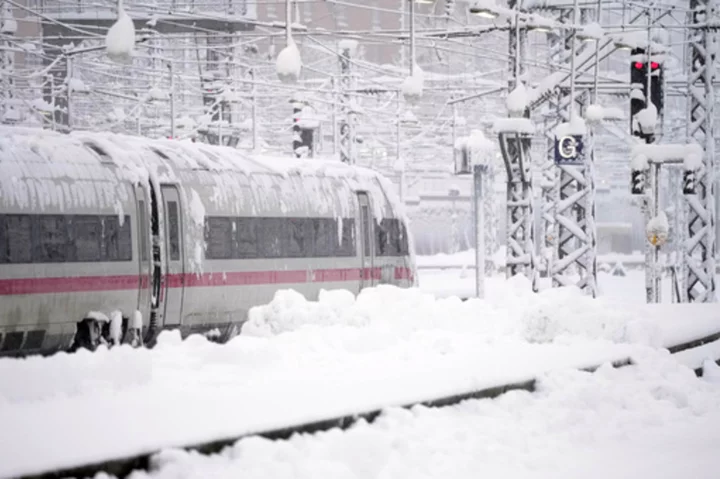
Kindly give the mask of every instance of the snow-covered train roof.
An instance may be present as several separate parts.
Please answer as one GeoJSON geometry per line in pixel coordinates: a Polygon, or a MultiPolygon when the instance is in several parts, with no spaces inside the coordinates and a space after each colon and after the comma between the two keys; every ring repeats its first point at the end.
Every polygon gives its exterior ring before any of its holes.
{"type": "MultiPolygon", "coordinates": [[[[388,216],[390,206],[393,215],[403,215],[403,209],[395,194],[393,185],[384,177],[375,171],[334,161],[319,159],[310,160],[254,154],[230,148],[178,140],[158,140],[111,133],[77,132],[66,134],[32,128],[0,127],[0,198],[17,203],[29,202],[18,189],[28,189],[28,185],[22,185],[20,179],[32,179],[33,188],[44,191],[56,189],[57,182],[71,180],[80,184],[90,182],[106,184],[121,181],[147,182],[148,178],[161,183],[196,184],[204,179],[216,187],[213,194],[227,196],[229,190],[244,186],[264,185],[262,194],[300,180],[313,184],[328,183],[317,179],[336,178],[355,191],[368,190],[377,200],[374,205],[376,217],[388,216]]],[[[283,191],[275,192],[267,196],[276,196],[282,204],[292,204],[293,200],[311,203],[315,198],[283,198],[283,191]]],[[[102,194],[96,194],[104,204],[110,201],[106,196],[118,193],[105,189],[102,194]]],[[[41,195],[49,202],[57,202],[61,192],[41,195]]],[[[74,202],[84,203],[90,200],[79,201],[72,195],[74,202]]]]}

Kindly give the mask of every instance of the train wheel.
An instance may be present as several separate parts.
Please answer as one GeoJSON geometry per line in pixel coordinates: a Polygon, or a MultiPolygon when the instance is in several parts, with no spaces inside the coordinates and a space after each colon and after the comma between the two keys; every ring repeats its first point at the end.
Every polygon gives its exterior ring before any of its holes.
{"type": "Polygon", "coordinates": [[[91,351],[95,351],[102,341],[102,327],[97,320],[89,318],[85,318],[77,324],[76,332],[73,343],[70,350],[74,352],[80,349],[87,349],[91,351]]]}

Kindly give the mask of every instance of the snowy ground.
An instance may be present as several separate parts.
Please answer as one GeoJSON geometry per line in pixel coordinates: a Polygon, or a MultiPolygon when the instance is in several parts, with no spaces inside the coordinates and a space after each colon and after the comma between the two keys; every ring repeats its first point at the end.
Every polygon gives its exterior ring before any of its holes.
{"type": "Polygon", "coordinates": [[[387,404],[402,404],[541,376],[539,394],[514,393],[493,401],[472,401],[460,406],[439,410],[389,411],[378,423],[272,443],[256,439],[244,440],[221,457],[202,458],[175,451],[158,456],[162,466],[153,473],[163,477],[426,477],[475,477],[486,472],[508,477],[658,477],[679,477],[675,472],[690,472],[693,477],[711,477],[708,466],[720,435],[720,386],[694,377],[691,369],[719,350],[718,344],[708,345],[702,354],[686,354],[681,363],[656,348],[720,328],[720,316],[711,305],[686,314],[685,305],[641,306],[633,293],[625,297],[633,277],[600,279],[618,294],[595,301],[570,288],[532,294],[523,278],[489,280],[487,301],[434,297],[431,285],[451,287],[472,284],[472,274],[460,279],[458,270],[434,274],[423,272],[419,291],[384,287],[364,291],[357,299],[345,291],[324,294],[318,302],[308,302],[292,291],[281,294],[268,306],[256,309],[242,336],[223,346],[196,336],[180,343],[174,334],[164,334],[154,351],[118,349],[25,360],[0,359],[0,477],[47,470],[374,409],[387,404]],[[620,371],[603,370],[596,374],[574,373],[572,369],[630,356],[641,362],[639,366],[620,371]]]}

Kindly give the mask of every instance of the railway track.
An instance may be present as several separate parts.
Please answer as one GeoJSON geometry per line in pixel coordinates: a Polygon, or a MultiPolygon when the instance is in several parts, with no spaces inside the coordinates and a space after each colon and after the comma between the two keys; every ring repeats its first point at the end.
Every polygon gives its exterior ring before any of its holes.
{"type": "MultiPolygon", "coordinates": [[[[383,410],[392,407],[411,408],[416,406],[435,407],[447,407],[469,399],[489,399],[496,398],[508,392],[522,390],[534,393],[537,379],[530,377],[523,380],[493,386],[452,395],[421,400],[399,405],[392,404],[382,408],[363,411],[350,415],[346,415],[275,429],[250,432],[207,442],[186,445],[183,449],[209,455],[217,453],[241,439],[248,437],[257,436],[273,440],[289,439],[295,433],[312,433],[329,430],[335,428],[346,429],[361,420],[371,423],[382,414],[383,410]]],[[[161,450],[157,449],[140,454],[69,468],[19,477],[26,479],[49,479],[92,477],[101,471],[119,478],[125,478],[134,470],[149,470],[152,465],[152,457],[161,450]]],[[[682,353],[720,341],[720,330],[713,333],[691,339],[666,348],[672,354],[682,353]]],[[[612,361],[613,366],[618,368],[632,366],[632,359],[628,357],[620,357],[612,361]]],[[[577,369],[591,372],[602,366],[598,364],[579,368],[577,369]]],[[[702,376],[702,367],[697,367],[694,372],[698,377],[702,376]]],[[[713,358],[720,366],[720,354],[713,358]]]]}

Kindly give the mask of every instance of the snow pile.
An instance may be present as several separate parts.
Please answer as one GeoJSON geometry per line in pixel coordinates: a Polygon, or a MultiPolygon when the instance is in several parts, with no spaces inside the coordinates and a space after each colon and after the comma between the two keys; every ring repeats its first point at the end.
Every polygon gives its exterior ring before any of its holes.
{"type": "Polygon", "coordinates": [[[133,21],[127,14],[122,6],[122,2],[120,2],[118,12],[118,19],[110,28],[106,36],[106,50],[109,58],[118,63],[129,63],[132,57],[135,41],[135,29],[133,21]]]}
{"type": "Polygon", "coordinates": [[[535,134],[535,126],[529,118],[497,118],[493,124],[493,130],[498,133],[514,132],[528,134],[535,134]]]}
{"type": "MultiPolygon", "coordinates": [[[[702,159],[704,155],[704,151],[700,145],[695,143],[688,144],[638,144],[633,146],[631,153],[631,158],[641,157],[648,161],[652,161],[661,163],[667,161],[683,161],[684,165],[686,169],[699,169],[702,165],[702,159]]],[[[643,168],[633,168],[636,169],[645,169],[643,168]]]]}
{"type": "Polygon", "coordinates": [[[300,52],[295,42],[291,40],[286,47],[282,49],[277,58],[276,63],[276,72],[280,80],[286,83],[292,83],[297,81],[300,76],[302,68],[302,62],[300,52]]]}
{"type": "Polygon", "coordinates": [[[703,164],[703,157],[701,153],[691,152],[685,156],[683,165],[685,170],[696,171],[702,168],[703,164]]]}
{"type": "Polygon", "coordinates": [[[267,337],[298,329],[308,325],[327,326],[343,324],[351,326],[361,326],[367,324],[369,320],[366,316],[351,316],[343,315],[343,309],[353,305],[355,299],[352,293],[345,290],[321,291],[317,302],[309,301],[301,294],[293,290],[281,290],[276,292],[273,301],[269,304],[253,308],[249,311],[248,320],[243,326],[241,334],[250,336],[267,337]]]}
{"type": "Polygon", "coordinates": [[[402,83],[401,88],[403,96],[408,103],[413,104],[417,103],[423,95],[424,85],[424,72],[420,68],[416,66],[412,75],[407,77],[402,83]]]}
{"type": "Polygon", "coordinates": [[[658,119],[658,114],[657,109],[654,104],[650,103],[648,106],[636,114],[634,118],[636,119],[641,132],[646,134],[650,134],[654,132],[658,119]]]}
{"type": "Polygon", "coordinates": [[[621,119],[625,116],[623,112],[620,108],[614,107],[607,107],[597,104],[591,104],[586,108],[585,115],[585,119],[589,122],[593,122],[597,123],[609,119],[621,119]]]}
{"type": "Polygon", "coordinates": [[[86,84],[79,78],[73,77],[66,80],[67,86],[69,92],[78,93],[87,93],[90,91],[86,84]]]}
{"type": "Polygon", "coordinates": [[[358,41],[353,39],[343,39],[339,41],[338,47],[341,54],[347,51],[350,58],[355,57],[357,53],[358,41]]]}
{"type": "Polygon", "coordinates": [[[584,119],[578,115],[575,115],[571,121],[562,123],[557,126],[555,132],[556,137],[561,138],[567,136],[581,136],[587,134],[587,127],[584,119]]]}
{"type": "Polygon", "coordinates": [[[528,92],[523,82],[517,82],[516,88],[508,94],[506,101],[506,106],[511,116],[520,116],[528,107],[529,101],[528,92]]]}
{"type": "Polygon", "coordinates": [[[584,26],[578,33],[578,38],[584,41],[601,40],[605,33],[603,29],[597,22],[593,22],[584,26]]]}
{"type": "Polygon", "coordinates": [[[649,160],[646,155],[641,153],[637,153],[632,157],[631,164],[631,170],[636,171],[644,171],[649,169],[649,160]]]}
{"type": "Polygon", "coordinates": [[[604,366],[594,373],[567,371],[548,373],[538,382],[536,394],[522,391],[508,393],[493,400],[470,400],[452,407],[438,408],[388,409],[370,425],[362,420],[347,430],[334,429],[314,434],[298,434],[287,440],[275,441],[258,437],[244,438],[220,453],[210,456],[179,450],[166,450],[152,457],[150,472],[138,471],[132,474],[132,479],[213,478],[217,479],[246,478],[442,478],[473,479],[480,477],[547,479],[595,479],[643,477],[684,478],[690,466],[693,479],[714,479],[717,475],[717,444],[720,439],[720,387],[696,378],[690,369],[678,365],[666,356],[653,355],[645,358],[636,367],[619,369],[604,366]]]}
{"type": "Polygon", "coordinates": [[[493,142],[486,138],[482,131],[474,128],[466,140],[466,145],[473,155],[473,157],[487,161],[488,152],[489,154],[494,150],[495,146],[493,142]]]}
{"type": "Polygon", "coordinates": [[[301,330],[307,327],[341,325],[355,327],[381,327],[401,334],[426,328],[456,329],[469,330],[490,340],[509,336],[535,343],[550,343],[556,340],[565,341],[570,337],[602,339],[618,342],[635,342],[657,346],[662,339],[653,325],[638,320],[630,313],[616,310],[611,304],[588,297],[575,287],[549,289],[535,295],[526,277],[516,276],[509,280],[486,301],[472,300],[457,303],[457,298],[438,299],[414,289],[404,289],[385,285],[363,291],[355,298],[347,291],[322,292],[318,301],[309,301],[295,291],[279,291],[270,304],[251,309],[248,322],[243,326],[242,334],[262,337],[301,330]]]}

